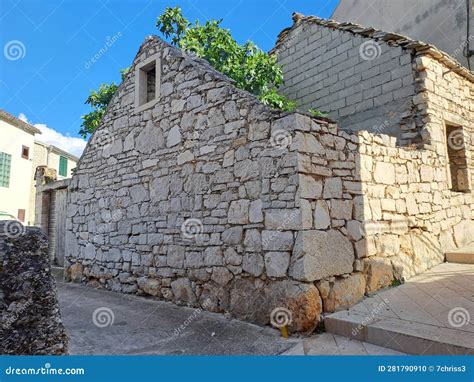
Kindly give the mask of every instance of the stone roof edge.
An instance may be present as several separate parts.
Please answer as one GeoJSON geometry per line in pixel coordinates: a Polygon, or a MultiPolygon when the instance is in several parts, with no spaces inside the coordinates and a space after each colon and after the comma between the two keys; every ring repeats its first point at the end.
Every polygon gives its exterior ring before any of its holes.
{"type": "Polygon", "coordinates": [[[273,53],[282,45],[290,32],[303,23],[312,23],[326,27],[352,33],[367,38],[371,38],[377,41],[382,41],[394,46],[399,46],[404,49],[413,49],[419,55],[428,55],[447,66],[454,72],[474,82],[474,73],[463,66],[451,56],[432,45],[421,41],[415,40],[403,35],[387,32],[370,27],[364,27],[358,24],[347,22],[341,23],[331,19],[325,19],[314,16],[305,16],[299,13],[293,13],[292,17],[293,21],[293,25],[281,31],[278,36],[275,46],[270,52],[273,53]]]}

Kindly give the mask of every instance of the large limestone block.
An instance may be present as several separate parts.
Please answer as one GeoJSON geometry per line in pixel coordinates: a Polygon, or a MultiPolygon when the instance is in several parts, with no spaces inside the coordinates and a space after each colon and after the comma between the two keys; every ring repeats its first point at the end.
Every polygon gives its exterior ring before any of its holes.
{"type": "Polygon", "coordinates": [[[138,286],[141,290],[147,294],[158,297],[161,297],[161,281],[157,279],[149,277],[141,277],[137,279],[138,286]]]}
{"type": "Polygon", "coordinates": [[[302,228],[302,213],[301,209],[269,209],[265,211],[265,228],[269,229],[284,230],[297,230],[302,228]]]}
{"type": "Polygon", "coordinates": [[[308,175],[300,174],[299,179],[300,185],[299,183],[300,189],[300,197],[306,199],[317,199],[321,197],[323,187],[322,186],[322,182],[313,178],[313,177],[308,175]]]}
{"type": "Polygon", "coordinates": [[[323,231],[310,230],[308,231],[299,231],[292,254],[290,270],[290,276],[298,280],[305,281],[311,281],[320,280],[326,277],[347,273],[351,273],[353,269],[354,253],[352,244],[347,237],[336,230],[323,231]]]}
{"type": "Polygon", "coordinates": [[[366,285],[365,275],[358,273],[354,273],[345,278],[337,279],[333,282],[325,280],[318,282],[316,285],[320,293],[323,302],[324,312],[334,312],[339,310],[348,308],[352,306],[362,299],[365,293],[366,285]]]}
{"type": "Polygon", "coordinates": [[[249,224],[249,209],[250,201],[245,199],[241,200],[237,200],[232,202],[229,209],[228,216],[228,222],[232,224],[249,224]]]}
{"type": "Polygon", "coordinates": [[[185,303],[193,306],[196,302],[196,297],[191,287],[190,279],[185,278],[181,278],[171,282],[171,287],[174,295],[177,302],[185,303]]]}
{"type": "Polygon", "coordinates": [[[390,185],[395,183],[395,169],[393,164],[389,163],[381,162],[377,162],[375,168],[374,176],[375,182],[390,185]]]}
{"type": "Polygon", "coordinates": [[[474,240],[474,221],[470,220],[465,220],[454,226],[454,238],[457,245],[459,247],[465,246],[474,240]]]}
{"type": "Polygon", "coordinates": [[[272,313],[282,312],[284,314],[289,311],[287,318],[288,329],[291,331],[304,332],[313,330],[319,322],[322,309],[322,303],[317,288],[313,285],[286,280],[280,281],[273,281],[260,288],[260,282],[249,278],[241,278],[233,281],[231,286],[230,299],[230,313],[235,316],[241,319],[255,322],[261,324],[271,324],[272,313]]]}
{"type": "Polygon", "coordinates": [[[374,292],[378,290],[390,286],[393,279],[393,269],[391,264],[389,260],[387,259],[376,257],[372,257],[368,259],[364,259],[364,272],[366,275],[367,284],[366,287],[366,293],[374,292]]]}

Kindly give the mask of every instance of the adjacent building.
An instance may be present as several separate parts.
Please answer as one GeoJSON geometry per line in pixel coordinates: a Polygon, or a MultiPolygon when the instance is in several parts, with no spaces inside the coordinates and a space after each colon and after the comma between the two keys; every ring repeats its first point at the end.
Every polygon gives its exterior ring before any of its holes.
{"type": "Polygon", "coordinates": [[[34,225],[35,209],[35,185],[34,176],[38,166],[45,166],[56,171],[58,179],[71,178],[72,171],[76,166],[78,158],[55,146],[46,144],[36,140],[36,136],[41,135],[41,130],[0,109],[0,214],[7,215],[15,218],[28,225],[34,225]]]}
{"type": "Polygon", "coordinates": [[[332,16],[336,21],[343,22],[349,21],[387,31],[405,35],[413,39],[432,44],[450,55],[466,67],[474,71],[474,23],[473,0],[368,0],[359,1],[353,0],[340,0],[332,16]]]}

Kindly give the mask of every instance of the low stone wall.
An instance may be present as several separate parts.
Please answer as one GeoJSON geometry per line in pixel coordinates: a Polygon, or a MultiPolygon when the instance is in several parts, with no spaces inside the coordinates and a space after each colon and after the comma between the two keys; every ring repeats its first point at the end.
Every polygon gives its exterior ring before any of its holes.
{"type": "Polygon", "coordinates": [[[45,234],[36,228],[25,228],[19,223],[15,221],[1,221],[0,226],[0,299],[1,316],[0,337],[0,353],[15,355],[55,355],[68,354],[68,340],[60,316],[55,281],[51,273],[48,254],[48,240],[45,234]]]}

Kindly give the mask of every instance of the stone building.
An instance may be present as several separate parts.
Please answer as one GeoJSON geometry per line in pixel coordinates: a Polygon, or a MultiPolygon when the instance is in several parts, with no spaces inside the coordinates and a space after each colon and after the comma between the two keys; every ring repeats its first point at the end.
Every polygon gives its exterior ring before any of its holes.
{"type": "MultiPolygon", "coordinates": [[[[145,294],[265,324],[273,320],[272,314],[291,311],[290,330],[305,331],[316,327],[321,313],[347,308],[369,293],[421,272],[443,261],[445,251],[465,245],[473,238],[472,159],[473,86],[471,73],[431,47],[423,51],[396,45],[397,38],[383,43],[384,57],[396,57],[397,65],[376,69],[415,77],[402,96],[414,103],[410,108],[400,111],[399,134],[383,135],[368,131],[350,132],[339,128],[334,121],[299,112],[285,113],[269,109],[252,95],[235,87],[230,79],[215,71],[203,60],[191,57],[155,37],[149,37],[140,48],[130,71],[113,98],[101,124],[89,142],[69,186],[67,213],[66,260],[68,279],[125,293],[145,294]]],[[[338,111],[345,107],[330,95],[308,99],[299,94],[290,63],[298,61],[303,71],[317,68],[318,73],[303,74],[303,78],[317,76],[326,88],[340,82],[345,87],[347,76],[329,84],[321,74],[341,63],[317,59],[327,51],[321,48],[315,56],[305,44],[316,35],[329,41],[335,33],[341,35],[339,52],[368,40],[381,44],[385,37],[378,34],[361,35],[344,29],[344,25],[297,17],[294,26],[282,34],[275,49],[285,67],[287,93],[296,95],[300,105],[318,107],[317,102],[331,97],[338,111]],[[303,51],[317,58],[307,65],[297,60],[303,51]]]]}

